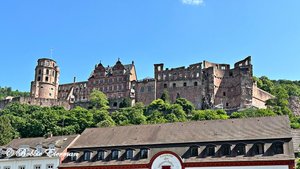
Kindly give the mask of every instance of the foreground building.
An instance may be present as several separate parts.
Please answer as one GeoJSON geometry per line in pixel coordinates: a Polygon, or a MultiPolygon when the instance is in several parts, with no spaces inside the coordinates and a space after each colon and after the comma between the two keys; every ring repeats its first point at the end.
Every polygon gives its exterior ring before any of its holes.
{"type": "Polygon", "coordinates": [[[248,57],[236,63],[232,69],[229,64],[219,64],[206,61],[199,63],[193,64],[188,67],[170,68],[172,69],[164,68],[164,64],[154,64],[154,78],[150,78],[142,80],[138,80],[134,62],[123,65],[119,59],[112,68],[109,66],[105,67],[100,63],[96,65],[87,81],[77,82],[75,77],[73,83],[63,84],[59,84],[60,69],[54,60],[45,58],[39,59],[35,71],[35,77],[31,84],[31,97],[25,98],[11,98],[0,102],[0,109],[10,102],[17,102],[34,105],[47,106],[62,106],[69,109],[77,105],[87,107],[90,93],[95,89],[99,90],[106,94],[110,102],[111,109],[115,109],[120,108],[120,104],[125,100],[133,105],[137,102],[141,102],[147,105],[161,96],[164,91],[168,92],[173,102],[179,97],[185,98],[193,103],[197,109],[224,109],[230,112],[251,107],[262,108],[266,108],[265,103],[274,96],[258,88],[253,79],[253,67],[251,63],[251,57],[248,57]]]}
{"type": "Polygon", "coordinates": [[[294,169],[294,152],[292,140],[291,130],[289,126],[289,120],[287,116],[279,116],[277,117],[271,117],[206,121],[198,121],[182,123],[177,123],[150,125],[130,126],[103,128],[94,128],[86,129],[79,138],[68,150],[69,153],[76,153],[77,156],[66,158],[59,167],[59,169],[164,169],[267,169],[294,169]]]}
{"type": "Polygon", "coordinates": [[[54,137],[50,136],[47,138],[41,137],[35,138],[31,138],[15,139],[5,146],[0,147],[0,169],[56,169],[59,165],[67,156],[66,151],[69,147],[80,135],[72,135],[70,136],[56,136],[54,137]]]}

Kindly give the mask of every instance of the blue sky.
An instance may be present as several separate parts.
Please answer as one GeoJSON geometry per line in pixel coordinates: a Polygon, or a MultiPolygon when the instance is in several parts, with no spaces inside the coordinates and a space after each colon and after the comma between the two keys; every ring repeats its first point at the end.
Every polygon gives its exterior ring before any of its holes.
{"type": "Polygon", "coordinates": [[[166,67],[174,67],[185,66],[205,60],[216,62],[233,64],[251,54],[254,66],[254,72],[256,76],[266,75],[272,79],[281,79],[300,80],[299,66],[300,60],[300,0],[161,0],[51,0],[44,1],[38,0],[0,1],[0,86],[9,86],[22,91],[29,91],[31,82],[34,76],[34,69],[38,58],[50,57],[50,49],[54,48],[52,58],[57,61],[61,69],[60,83],[70,83],[75,75],[80,82],[87,79],[95,64],[101,60],[104,65],[113,65],[119,57],[123,63],[130,63],[134,59],[137,70],[138,80],[148,76],[153,77],[153,63],[165,63],[166,67]]]}

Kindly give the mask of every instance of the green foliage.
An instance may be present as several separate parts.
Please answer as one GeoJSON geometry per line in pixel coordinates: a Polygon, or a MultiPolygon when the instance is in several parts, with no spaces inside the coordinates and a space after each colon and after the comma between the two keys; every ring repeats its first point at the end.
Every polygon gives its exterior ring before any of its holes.
{"type": "Polygon", "coordinates": [[[213,120],[224,119],[228,119],[229,117],[224,110],[212,110],[206,109],[208,110],[194,110],[192,113],[191,121],[192,120],[196,120],[194,121],[203,120],[213,120]]]}
{"type": "Polygon", "coordinates": [[[5,88],[0,87],[0,100],[4,99],[8,96],[17,97],[26,97],[30,96],[30,93],[28,92],[21,92],[17,90],[15,91],[13,91],[11,87],[3,87],[5,88]]]}
{"type": "Polygon", "coordinates": [[[11,125],[10,122],[9,118],[8,118],[4,116],[0,116],[0,146],[3,145],[7,144],[10,140],[17,136],[18,133],[15,130],[11,125]]]}
{"type": "Polygon", "coordinates": [[[271,116],[275,116],[276,114],[270,109],[248,109],[241,111],[232,113],[230,117],[231,118],[243,118],[258,117],[271,116]]]}
{"type": "Polygon", "coordinates": [[[98,90],[93,90],[91,94],[90,95],[90,103],[92,108],[101,109],[108,109],[109,107],[109,102],[105,94],[102,92],[98,90]]]}
{"type": "Polygon", "coordinates": [[[166,102],[170,103],[171,101],[169,94],[167,90],[164,90],[162,94],[160,99],[161,99],[165,102],[166,102]]]}
{"type": "Polygon", "coordinates": [[[188,114],[190,114],[194,109],[195,111],[195,107],[191,102],[184,98],[178,98],[177,100],[176,98],[175,104],[180,104],[178,105],[182,106],[183,110],[188,114]]]}
{"type": "Polygon", "coordinates": [[[131,99],[127,98],[124,98],[121,103],[120,102],[119,108],[122,108],[131,107],[131,99]]]}
{"type": "Polygon", "coordinates": [[[296,169],[300,169],[300,160],[298,158],[297,162],[296,169]]]}

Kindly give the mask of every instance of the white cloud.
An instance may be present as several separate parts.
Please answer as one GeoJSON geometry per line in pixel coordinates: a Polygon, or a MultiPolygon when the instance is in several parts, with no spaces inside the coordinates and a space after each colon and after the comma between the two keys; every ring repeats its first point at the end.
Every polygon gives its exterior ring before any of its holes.
{"type": "Polygon", "coordinates": [[[204,4],[204,0],[181,0],[183,4],[192,5],[203,5],[204,4]]]}

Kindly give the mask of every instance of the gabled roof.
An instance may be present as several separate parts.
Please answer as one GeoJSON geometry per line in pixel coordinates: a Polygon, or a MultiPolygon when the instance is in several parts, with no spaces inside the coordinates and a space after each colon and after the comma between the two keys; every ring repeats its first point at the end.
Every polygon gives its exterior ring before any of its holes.
{"type": "Polygon", "coordinates": [[[208,121],[198,121],[179,123],[172,123],[153,125],[147,125],[127,126],[104,128],[92,128],[86,129],[75,143],[70,148],[106,147],[117,146],[147,145],[164,144],[193,143],[205,142],[226,141],[260,140],[265,139],[273,139],[292,138],[288,116],[277,116],[275,117],[249,118],[245,119],[214,120],[208,121]]]}

